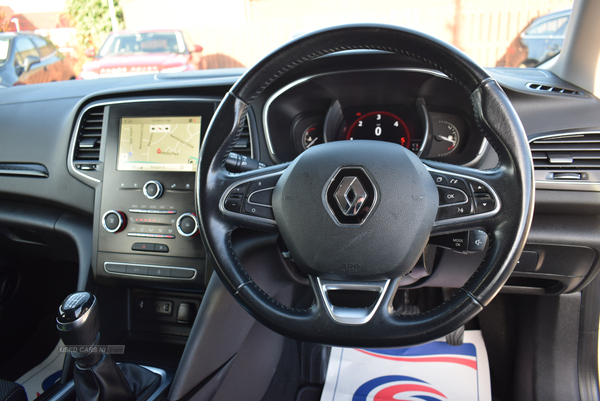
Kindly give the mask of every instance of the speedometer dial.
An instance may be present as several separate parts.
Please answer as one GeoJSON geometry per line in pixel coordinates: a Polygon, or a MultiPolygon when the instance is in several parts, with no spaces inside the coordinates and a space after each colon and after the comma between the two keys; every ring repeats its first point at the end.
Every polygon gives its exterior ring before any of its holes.
{"type": "Polygon", "coordinates": [[[346,139],[351,140],[363,139],[378,140],[397,143],[407,148],[410,146],[410,132],[405,122],[400,118],[392,113],[381,111],[377,111],[366,114],[355,121],[348,131],[346,139]]]}

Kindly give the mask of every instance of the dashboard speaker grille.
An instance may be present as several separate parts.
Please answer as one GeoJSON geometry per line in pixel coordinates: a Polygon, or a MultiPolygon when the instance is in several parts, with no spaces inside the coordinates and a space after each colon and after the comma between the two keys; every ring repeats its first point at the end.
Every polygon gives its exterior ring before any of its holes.
{"type": "Polygon", "coordinates": [[[104,106],[99,106],[88,109],[84,114],[81,119],[77,136],[74,154],[74,160],[83,162],[87,161],[91,162],[99,160],[100,147],[104,114],[104,106]]]}
{"type": "Polygon", "coordinates": [[[233,151],[238,154],[252,158],[253,156],[252,148],[251,137],[249,126],[249,122],[248,117],[246,117],[240,136],[234,147],[233,151]]]}
{"type": "Polygon", "coordinates": [[[593,169],[600,169],[600,133],[591,133],[587,134],[574,134],[562,136],[556,136],[535,140],[530,143],[535,170],[551,170],[566,169],[570,170],[593,169]]]}

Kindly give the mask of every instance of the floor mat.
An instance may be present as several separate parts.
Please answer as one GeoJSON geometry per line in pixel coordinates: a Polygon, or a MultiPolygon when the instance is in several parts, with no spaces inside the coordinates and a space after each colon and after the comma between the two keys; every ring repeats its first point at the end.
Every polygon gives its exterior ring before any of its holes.
{"type": "Polygon", "coordinates": [[[59,341],[55,348],[44,361],[21,377],[16,382],[24,387],[27,393],[28,400],[31,401],[38,397],[42,393],[59,380],[61,376],[65,353],[59,352],[60,347],[64,347],[63,341],[59,341]]]}
{"type": "Polygon", "coordinates": [[[481,401],[492,401],[488,359],[481,331],[465,331],[464,345],[452,346],[443,341],[436,341],[423,345],[408,348],[392,349],[370,349],[332,348],[327,375],[321,401],[391,401],[395,400],[416,401],[476,400],[481,401]]]}

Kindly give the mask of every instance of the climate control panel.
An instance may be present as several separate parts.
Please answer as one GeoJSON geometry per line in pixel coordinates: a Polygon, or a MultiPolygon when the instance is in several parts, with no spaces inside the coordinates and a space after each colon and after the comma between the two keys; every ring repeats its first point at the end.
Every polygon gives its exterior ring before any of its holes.
{"type": "MultiPolygon", "coordinates": [[[[104,268],[107,262],[109,266],[165,266],[173,269],[196,268],[203,269],[205,253],[201,241],[198,237],[199,225],[195,207],[194,183],[195,174],[191,172],[124,172],[116,171],[107,175],[104,182],[99,216],[97,272],[108,277],[134,279],[161,280],[161,276],[132,274],[128,268],[117,270],[104,268]]],[[[193,277],[201,278],[200,274],[193,277]]],[[[178,280],[185,279],[178,276],[178,280]]]]}

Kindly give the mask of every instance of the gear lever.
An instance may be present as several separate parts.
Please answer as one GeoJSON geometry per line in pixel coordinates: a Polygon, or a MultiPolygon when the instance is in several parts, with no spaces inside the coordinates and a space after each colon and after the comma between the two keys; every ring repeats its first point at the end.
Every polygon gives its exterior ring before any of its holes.
{"type": "Polygon", "coordinates": [[[77,292],[68,296],[59,307],[57,319],[57,328],[61,338],[65,345],[72,348],[71,354],[75,361],[74,381],[77,400],[83,400],[106,401],[110,400],[119,401],[134,400],[160,383],[159,376],[139,366],[130,364],[122,364],[119,368],[110,355],[99,352],[97,346],[100,340],[98,308],[97,298],[93,294],[86,292],[77,292]]]}
{"type": "Polygon", "coordinates": [[[69,347],[75,347],[78,351],[72,351],[72,356],[76,359],[78,366],[83,367],[95,365],[102,358],[102,354],[96,353],[85,352],[86,347],[90,349],[97,345],[100,337],[97,301],[95,296],[87,292],[77,292],[68,296],[59,307],[59,312],[57,318],[57,328],[64,344],[69,347]]]}

